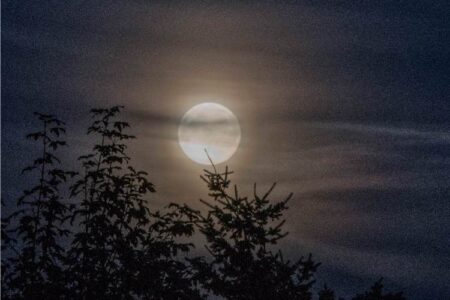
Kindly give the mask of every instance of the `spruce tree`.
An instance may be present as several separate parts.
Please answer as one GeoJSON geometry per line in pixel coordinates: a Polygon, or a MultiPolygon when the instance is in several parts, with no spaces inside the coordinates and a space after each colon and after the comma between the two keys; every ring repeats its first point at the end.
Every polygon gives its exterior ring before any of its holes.
{"type": "Polygon", "coordinates": [[[374,283],[370,291],[366,292],[363,294],[359,294],[352,298],[352,300],[405,300],[405,299],[402,292],[390,293],[383,293],[383,290],[384,286],[382,282],[382,279],[380,279],[374,283]]]}
{"type": "Polygon", "coordinates": [[[323,289],[319,291],[319,300],[336,300],[334,291],[329,288],[325,285],[323,289]]]}
{"type": "Polygon", "coordinates": [[[231,183],[229,177],[231,173],[227,167],[223,173],[218,172],[213,164],[213,171],[205,170],[205,174],[201,178],[208,185],[210,201],[201,200],[207,207],[206,214],[191,210],[190,217],[206,239],[206,248],[210,254],[210,258],[196,258],[191,260],[197,272],[195,279],[201,281],[205,289],[216,295],[229,299],[311,299],[311,287],[314,282],[313,275],[319,265],[313,262],[310,255],[306,258],[302,257],[294,262],[285,259],[281,251],[274,248],[280,240],[288,234],[283,229],[284,220],[280,220],[292,195],[278,202],[269,202],[269,196],[274,189],[275,184],[262,196],[258,195],[255,183],[253,198],[239,196],[237,186],[230,192],[229,188],[231,183]]]}

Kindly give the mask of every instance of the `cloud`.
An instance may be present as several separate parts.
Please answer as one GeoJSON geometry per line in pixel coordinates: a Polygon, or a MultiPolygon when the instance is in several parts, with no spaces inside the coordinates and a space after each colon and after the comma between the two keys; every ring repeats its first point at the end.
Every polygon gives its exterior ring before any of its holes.
{"type": "Polygon", "coordinates": [[[371,135],[389,135],[397,138],[412,139],[416,142],[448,143],[450,143],[450,133],[441,129],[432,131],[430,130],[422,130],[414,128],[380,125],[372,125],[336,122],[322,122],[324,123],[315,122],[310,124],[311,126],[321,128],[329,129],[329,130],[357,132],[362,134],[371,135]]]}
{"type": "Polygon", "coordinates": [[[297,3],[220,4],[176,2],[172,4],[116,1],[92,3],[79,2],[27,3],[6,0],[3,4],[2,27],[2,176],[4,189],[11,200],[26,182],[8,170],[18,169],[31,150],[17,139],[33,128],[32,111],[46,111],[56,114],[69,123],[68,142],[76,146],[72,157],[88,148],[89,141],[84,138],[90,108],[121,104],[127,105],[123,118],[132,124],[131,134],[139,136],[130,147],[134,162],[142,169],[149,170],[159,192],[152,201],[155,206],[178,201],[196,205],[199,195],[205,194],[205,188],[197,177],[202,168],[185,158],[177,142],[177,128],[183,113],[201,100],[219,99],[237,115],[242,126],[241,147],[229,162],[236,173],[235,180],[244,189],[250,189],[254,180],[264,186],[278,180],[278,197],[293,191],[297,198],[293,199],[287,224],[291,229],[290,246],[294,250],[305,238],[305,244],[324,258],[323,262],[337,268],[329,269],[328,278],[354,275],[359,278],[372,277],[386,269],[390,278],[415,283],[422,280],[443,294],[450,294],[439,281],[447,266],[448,234],[448,183],[450,164],[448,45],[441,35],[448,28],[447,3],[437,1],[425,6],[419,1],[395,2],[332,3],[320,1],[313,4],[297,3]]]}

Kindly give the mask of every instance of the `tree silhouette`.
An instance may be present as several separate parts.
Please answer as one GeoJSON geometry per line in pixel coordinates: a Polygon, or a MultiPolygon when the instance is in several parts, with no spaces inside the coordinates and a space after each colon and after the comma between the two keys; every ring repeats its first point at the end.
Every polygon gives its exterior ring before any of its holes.
{"type": "MultiPolygon", "coordinates": [[[[70,188],[72,197],[80,197],[79,204],[72,217],[72,223],[81,228],[75,233],[70,254],[70,265],[68,269],[69,286],[73,292],[74,297],[89,299],[115,293],[111,289],[117,284],[113,281],[120,269],[115,258],[117,254],[116,245],[125,238],[122,230],[123,222],[128,220],[123,218],[124,211],[120,209],[130,204],[124,196],[124,181],[120,181],[122,176],[116,173],[123,170],[122,164],[130,159],[124,153],[126,146],[123,141],[133,137],[122,133],[122,130],[129,125],[118,121],[113,123],[111,119],[121,110],[118,106],[110,109],[92,109],[92,114],[95,119],[88,129],[88,134],[97,134],[101,141],[93,147],[93,153],[78,157],[85,172],[70,188]]],[[[148,183],[144,188],[143,192],[153,191],[153,187],[148,183]]]]}
{"type": "MultiPolygon", "coordinates": [[[[1,222],[1,248],[2,254],[1,277],[1,283],[2,289],[10,285],[11,273],[11,260],[5,257],[5,251],[14,250],[16,255],[18,254],[13,244],[17,241],[12,237],[8,231],[8,226],[10,225],[10,221],[11,217],[10,216],[5,218],[4,219],[2,215],[1,222]]],[[[10,296],[10,292],[9,288],[6,292],[4,291],[1,298],[8,299],[10,296]]],[[[3,199],[1,199],[1,203],[2,209],[5,205],[3,199]]]]}
{"type": "Polygon", "coordinates": [[[75,298],[91,299],[100,297],[123,298],[143,297],[147,299],[162,299],[165,294],[197,295],[187,275],[187,267],[183,262],[175,260],[175,256],[181,251],[188,252],[191,245],[175,242],[174,237],[178,235],[192,235],[192,225],[187,224],[184,228],[179,226],[176,220],[180,215],[176,210],[167,213],[153,212],[149,211],[146,195],[155,191],[153,184],[148,181],[146,172],[135,170],[129,163],[130,159],[126,153],[126,141],[135,137],[124,133],[129,124],[115,119],[123,107],[117,106],[107,109],[92,109],[94,120],[87,133],[99,136],[100,142],[93,147],[93,153],[79,157],[85,172],[71,188],[72,196],[81,198],[80,205],[72,217],[72,222],[83,228],[74,235],[70,256],[71,264],[69,268],[69,285],[75,298]]]}
{"type": "Polygon", "coordinates": [[[290,198],[292,194],[283,200],[272,204],[268,199],[275,186],[275,184],[262,196],[258,196],[255,183],[253,197],[250,199],[239,195],[237,187],[234,186],[233,195],[229,191],[230,182],[229,175],[233,173],[226,168],[223,173],[219,173],[213,164],[213,172],[205,170],[205,174],[201,177],[206,183],[210,192],[211,201],[200,200],[209,209],[205,215],[197,211],[191,211],[191,218],[201,233],[205,236],[207,243],[206,247],[211,256],[211,262],[202,257],[191,260],[197,271],[196,275],[203,284],[204,288],[217,295],[229,299],[312,299],[311,288],[314,282],[313,275],[319,264],[312,262],[311,255],[293,262],[284,259],[281,250],[275,251],[271,246],[276,245],[278,241],[288,234],[282,230],[285,220],[280,220],[290,198]]]}
{"type": "MultiPolygon", "coordinates": [[[[37,158],[31,166],[25,168],[22,172],[36,171],[40,176],[37,184],[29,190],[25,190],[23,194],[17,201],[18,210],[13,213],[8,219],[17,219],[18,224],[9,231],[15,234],[19,250],[14,249],[16,255],[7,259],[4,265],[8,265],[11,269],[6,272],[4,281],[8,283],[9,287],[4,293],[4,298],[10,297],[16,299],[58,299],[62,293],[65,256],[64,249],[61,244],[61,238],[68,235],[69,231],[62,226],[68,216],[69,206],[63,200],[59,190],[61,184],[67,181],[74,173],[53,167],[60,162],[54,153],[60,146],[65,146],[66,142],[60,139],[60,135],[65,133],[64,123],[53,116],[36,113],[43,126],[42,130],[30,134],[26,137],[41,143],[42,151],[41,157],[37,158]]],[[[9,239],[7,246],[13,240],[9,239]]]]}
{"type": "Polygon", "coordinates": [[[323,289],[320,291],[319,292],[319,300],[333,300],[335,299],[335,295],[334,291],[330,289],[325,285],[323,289]]]}
{"type": "MultiPolygon", "coordinates": [[[[130,125],[118,119],[122,106],[91,110],[93,119],[87,133],[97,140],[90,153],[79,157],[80,171],[76,173],[57,168],[59,162],[56,151],[67,143],[60,138],[65,132],[65,124],[52,115],[36,114],[42,124],[41,130],[26,137],[39,142],[42,153],[32,165],[22,170],[36,175],[36,185],[23,193],[17,201],[17,208],[12,214],[2,219],[2,299],[206,299],[208,295],[215,295],[225,299],[313,299],[314,276],[319,264],[314,262],[310,255],[294,261],[286,260],[278,247],[278,242],[285,237],[283,214],[292,195],[275,202],[268,200],[276,185],[274,183],[262,196],[257,193],[255,183],[253,197],[241,197],[236,186],[231,188],[230,171],[218,172],[213,164],[213,171],[205,170],[201,178],[207,184],[210,200],[200,200],[207,207],[205,212],[195,210],[185,204],[172,204],[160,210],[150,210],[148,197],[156,191],[146,172],[135,169],[127,152],[127,142],[135,137],[124,132],[130,125]],[[207,256],[192,256],[193,243],[188,240],[197,232],[206,239],[207,256]],[[63,191],[69,191],[70,197],[63,197],[63,191]]],[[[370,291],[355,296],[352,300],[405,300],[401,293],[384,293],[381,280],[375,283],[370,291]]],[[[321,300],[335,300],[335,292],[325,286],[316,296],[321,300]]]]}
{"type": "Polygon", "coordinates": [[[363,294],[359,294],[356,296],[351,299],[353,300],[405,300],[405,299],[402,294],[402,292],[392,293],[383,294],[383,288],[382,279],[380,279],[376,282],[375,282],[370,291],[366,292],[363,294]]]}

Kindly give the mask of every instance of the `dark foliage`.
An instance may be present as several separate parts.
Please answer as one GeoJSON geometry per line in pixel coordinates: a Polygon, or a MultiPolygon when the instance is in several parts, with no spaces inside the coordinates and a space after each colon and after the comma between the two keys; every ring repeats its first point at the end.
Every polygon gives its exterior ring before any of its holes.
{"type": "MultiPolygon", "coordinates": [[[[92,109],[93,121],[87,132],[97,141],[90,153],[79,157],[80,172],[71,172],[55,167],[60,163],[55,151],[67,144],[60,138],[65,132],[64,123],[51,115],[36,114],[43,125],[40,131],[30,134],[26,137],[40,143],[43,154],[22,172],[35,172],[37,180],[35,186],[25,192],[17,201],[17,209],[10,215],[2,219],[2,299],[205,299],[210,293],[226,299],[313,299],[314,274],[319,265],[312,260],[311,255],[294,261],[286,260],[276,245],[285,235],[283,214],[292,195],[278,202],[268,200],[276,184],[260,197],[255,188],[251,198],[240,196],[236,186],[230,191],[230,171],[218,172],[215,167],[200,177],[208,185],[210,200],[201,200],[206,207],[206,212],[196,211],[186,205],[172,204],[162,210],[151,210],[147,197],[156,191],[146,172],[133,168],[126,152],[128,141],[135,137],[125,133],[130,124],[117,119],[122,107],[116,106],[108,109],[92,109]],[[196,231],[205,238],[208,255],[204,257],[192,257],[193,243],[186,242],[196,231]]],[[[369,292],[355,296],[353,300],[404,300],[402,294],[382,294],[383,284],[378,280],[369,292]]],[[[335,300],[334,292],[326,287],[318,293],[319,300],[335,300]]]]}
{"type": "Polygon", "coordinates": [[[335,295],[334,291],[330,289],[325,285],[323,289],[319,292],[319,300],[333,300],[335,299],[335,295]]]}
{"type": "Polygon", "coordinates": [[[8,267],[3,277],[3,282],[9,289],[3,289],[2,297],[7,298],[19,299],[58,298],[51,295],[62,294],[65,257],[61,239],[70,233],[63,225],[69,215],[69,207],[61,198],[59,187],[75,174],[55,167],[60,162],[54,152],[61,146],[65,146],[66,142],[60,138],[65,132],[64,123],[52,115],[36,114],[44,127],[40,131],[27,135],[27,138],[41,143],[42,155],[34,161],[32,165],[25,168],[22,172],[36,172],[39,180],[33,188],[24,191],[23,195],[17,200],[17,209],[6,221],[14,220],[16,224],[5,235],[7,239],[3,241],[16,255],[5,260],[4,266],[8,267]],[[8,233],[14,234],[17,248],[12,244],[13,240],[9,237],[8,233]]]}
{"type": "Polygon", "coordinates": [[[76,224],[80,230],[74,234],[71,250],[69,254],[68,285],[72,293],[71,297],[76,299],[83,298],[91,299],[104,297],[116,299],[142,297],[146,299],[161,299],[166,295],[172,295],[177,298],[194,298],[200,294],[194,290],[188,277],[189,271],[184,262],[175,258],[179,252],[188,252],[191,245],[175,242],[174,237],[182,235],[190,236],[193,230],[191,225],[177,222],[181,215],[175,210],[164,213],[150,211],[145,196],[149,193],[155,192],[153,184],[148,181],[146,172],[135,170],[129,163],[130,159],[126,153],[126,141],[135,137],[124,133],[124,129],[129,127],[128,123],[116,120],[116,116],[122,108],[117,106],[109,109],[92,109],[94,120],[87,133],[98,136],[99,143],[94,146],[92,153],[79,157],[84,173],[70,189],[72,196],[77,198],[80,204],[72,216],[72,223],[76,224]]]}
{"type": "Polygon", "coordinates": [[[233,173],[226,169],[224,173],[219,173],[214,166],[213,173],[205,169],[205,175],[200,177],[207,183],[212,201],[201,200],[208,208],[207,214],[192,211],[192,218],[202,234],[206,237],[207,243],[206,247],[211,256],[211,261],[204,258],[197,258],[192,260],[198,277],[210,292],[228,299],[312,299],[311,288],[314,282],[313,275],[319,265],[313,262],[310,255],[293,262],[284,259],[281,251],[272,250],[272,246],[287,234],[282,229],[285,220],[280,220],[289,200],[292,195],[279,202],[271,203],[268,198],[274,188],[275,184],[262,196],[258,196],[255,185],[252,199],[239,195],[236,185],[231,195],[229,191],[230,182],[229,175],[233,173]]]}
{"type": "Polygon", "coordinates": [[[380,279],[372,286],[370,291],[363,293],[365,294],[360,294],[353,298],[351,299],[354,300],[405,300],[401,292],[395,293],[391,293],[383,294],[383,288],[382,279],[380,279]]]}

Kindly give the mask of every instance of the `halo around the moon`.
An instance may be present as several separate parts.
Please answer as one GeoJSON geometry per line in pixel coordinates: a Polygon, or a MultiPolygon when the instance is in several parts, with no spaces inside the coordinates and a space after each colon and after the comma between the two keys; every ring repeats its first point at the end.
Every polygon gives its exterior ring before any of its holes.
{"type": "Polygon", "coordinates": [[[187,156],[194,161],[201,164],[209,165],[210,163],[205,151],[206,150],[214,164],[219,164],[229,159],[236,151],[239,145],[241,137],[241,132],[238,120],[234,114],[227,108],[222,105],[215,103],[208,102],[199,104],[193,107],[185,113],[180,123],[178,132],[179,142],[182,149],[187,156]]]}

